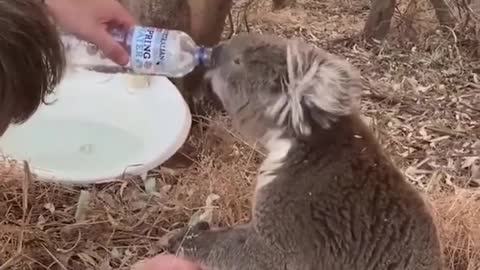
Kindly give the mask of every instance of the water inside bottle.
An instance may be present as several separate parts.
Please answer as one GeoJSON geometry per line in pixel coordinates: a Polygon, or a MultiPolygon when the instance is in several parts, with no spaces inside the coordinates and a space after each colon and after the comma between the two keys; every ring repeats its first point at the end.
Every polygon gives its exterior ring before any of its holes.
{"type": "Polygon", "coordinates": [[[103,73],[131,73],[147,75],[157,75],[171,77],[182,77],[190,72],[198,65],[208,66],[210,62],[211,52],[212,48],[197,46],[192,38],[184,32],[176,30],[165,30],[148,28],[148,31],[153,31],[153,35],[147,35],[144,27],[137,27],[135,31],[127,31],[115,28],[110,30],[112,37],[130,53],[130,63],[126,66],[119,66],[109,59],[107,59],[97,47],[90,43],[79,39],[73,35],[68,33],[62,33],[61,37],[66,49],[67,56],[70,66],[103,73]],[[140,53],[133,53],[132,48],[136,50],[140,49],[140,53]],[[148,42],[144,40],[149,37],[148,42]]]}

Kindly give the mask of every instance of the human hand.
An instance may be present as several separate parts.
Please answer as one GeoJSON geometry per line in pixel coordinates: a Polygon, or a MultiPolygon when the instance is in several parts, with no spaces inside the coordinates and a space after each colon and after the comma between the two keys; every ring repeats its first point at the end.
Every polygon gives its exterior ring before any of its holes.
{"type": "Polygon", "coordinates": [[[174,255],[158,255],[152,258],[144,260],[137,263],[132,267],[132,270],[201,270],[201,267],[195,264],[194,263],[178,257],[174,255]]]}
{"type": "Polygon", "coordinates": [[[57,23],[67,31],[75,35],[79,38],[95,44],[101,50],[105,56],[120,65],[126,65],[129,60],[129,56],[127,52],[111,35],[108,31],[110,27],[117,27],[127,29],[133,26],[135,23],[134,19],[122,5],[117,0],[45,0],[50,12],[57,23]]]}

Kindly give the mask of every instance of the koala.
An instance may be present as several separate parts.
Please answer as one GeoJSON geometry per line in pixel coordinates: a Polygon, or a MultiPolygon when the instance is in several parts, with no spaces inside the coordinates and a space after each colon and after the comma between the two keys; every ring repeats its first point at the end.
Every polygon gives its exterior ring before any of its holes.
{"type": "Polygon", "coordinates": [[[45,103],[45,99],[61,81],[65,72],[66,63],[63,46],[56,27],[50,18],[46,6],[40,0],[0,0],[0,137],[11,124],[19,124],[29,119],[36,111],[41,104],[45,103]]]}
{"type": "Polygon", "coordinates": [[[269,270],[273,269],[302,270],[322,269],[329,270],[438,270],[442,269],[442,252],[436,226],[426,203],[412,185],[408,183],[383,150],[365,123],[361,120],[358,105],[362,87],[359,72],[345,60],[307,43],[273,36],[256,34],[240,34],[216,46],[212,55],[212,66],[206,76],[219,99],[241,133],[262,143],[268,154],[260,167],[253,197],[251,220],[245,225],[212,229],[208,223],[202,222],[192,227],[180,229],[169,241],[168,251],[198,263],[207,269],[222,269],[269,270]]]}

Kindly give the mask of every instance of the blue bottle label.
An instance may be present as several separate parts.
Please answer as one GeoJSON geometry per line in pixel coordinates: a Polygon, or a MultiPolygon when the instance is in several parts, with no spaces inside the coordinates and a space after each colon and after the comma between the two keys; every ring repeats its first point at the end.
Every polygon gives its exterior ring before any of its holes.
{"type": "Polygon", "coordinates": [[[135,27],[133,31],[131,46],[131,67],[136,73],[155,74],[161,71],[168,59],[167,47],[169,36],[169,31],[167,30],[148,27],[135,27]]]}

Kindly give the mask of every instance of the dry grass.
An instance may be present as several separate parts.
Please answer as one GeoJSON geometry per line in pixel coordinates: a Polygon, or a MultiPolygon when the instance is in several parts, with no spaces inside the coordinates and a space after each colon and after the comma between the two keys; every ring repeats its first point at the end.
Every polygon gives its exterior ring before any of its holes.
{"type": "MultiPolygon", "coordinates": [[[[302,1],[300,6],[272,13],[264,0],[259,0],[247,11],[250,31],[275,33],[286,37],[299,37],[346,57],[363,72],[365,86],[362,109],[373,130],[410,181],[426,194],[431,202],[438,219],[449,270],[472,270],[480,268],[480,165],[480,102],[479,61],[462,41],[473,40],[471,36],[459,35],[453,31],[435,31],[435,21],[430,8],[424,1],[417,1],[413,9],[411,2],[402,2],[397,13],[392,31],[386,43],[371,49],[361,45],[347,47],[335,40],[354,35],[361,31],[367,15],[367,1],[302,1]]],[[[88,187],[70,187],[25,180],[23,171],[0,166],[0,269],[126,269],[138,260],[161,252],[165,233],[184,224],[201,213],[209,213],[206,198],[214,199],[213,222],[222,225],[230,225],[243,222],[249,219],[250,196],[257,166],[262,156],[256,149],[241,142],[230,129],[228,119],[214,114],[211,119],[193,129],[190,142],[196,150],[194,165],[187,169],[175,170],[161,168],[150,175],[146,185],[140,180],[128,180],[88,187]],[[78,207],[81,190],[89,192],[90,197],[87,206],[78,207]]],[[[235,23],[237,16],[238,6],[234,13],[235,23]]]]}
{"type": "Polygon", "coordinates": [[[437,221],[440,226],[447,264],[453,269],[475,270],[480,269],[480,211],[479,207],[480,201],[480,193],[469,190],[458,190],[453,193],[438,193],[433,197],[432,202],[437,215],[437,221]]]}

